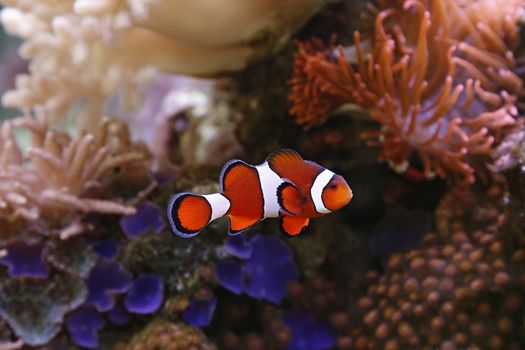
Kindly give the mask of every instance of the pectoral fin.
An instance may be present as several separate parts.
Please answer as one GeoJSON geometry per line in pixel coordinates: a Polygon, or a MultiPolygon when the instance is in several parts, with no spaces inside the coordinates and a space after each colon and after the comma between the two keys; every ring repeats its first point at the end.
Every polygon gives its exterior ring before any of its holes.
{"type": "Polygon", "coordinates": [[[277,194],[278,202],[280,206],[282,211],[288,215],[297,216],[301,215],[303,211],[305,200],[304,196],[296,186],[289,181],[285,180],[277,189],[277,194]]]}

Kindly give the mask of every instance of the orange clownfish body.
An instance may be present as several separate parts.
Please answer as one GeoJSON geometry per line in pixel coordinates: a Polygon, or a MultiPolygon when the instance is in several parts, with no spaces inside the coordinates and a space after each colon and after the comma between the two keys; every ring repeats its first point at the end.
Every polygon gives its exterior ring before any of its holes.
{"type": "Polygon", "coordinates": [[[185,238],[195,236],[212,221],[228,214],[230,221],[229,233],[233,235],[238,234],[262,220],[271,217],[280,217],[282,231],[290,235],[298,235],[308,226],[310,218],[321,216],[336,210],[348,204],[352,198],[352,191],[343,177],[313,162],[304,160],[297,152],[288,149],[278,151],[270,155],[263,164],[252,166],[240,160],[232,160],[225,164],[221,172],[220,179],[221,192],[207,195],[180,193],[171,198],[168,207],[168,217],[174,233],[185,238]]]}

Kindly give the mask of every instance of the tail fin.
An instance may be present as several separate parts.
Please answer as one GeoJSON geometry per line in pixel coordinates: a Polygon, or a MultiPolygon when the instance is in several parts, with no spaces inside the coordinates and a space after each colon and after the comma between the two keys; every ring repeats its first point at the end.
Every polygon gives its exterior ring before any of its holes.
{"type": "Polygon", "coordinates": [[[196,235],[212,221],[225,215],[228,211],[230,207],[230,202],[226,197],[219,193],[204,195],[200,195],[188,193],[179,193],[170,199],[168,206],[168,218],[173,232],[179,236],[185,238],[189,238],[196,235]]]}

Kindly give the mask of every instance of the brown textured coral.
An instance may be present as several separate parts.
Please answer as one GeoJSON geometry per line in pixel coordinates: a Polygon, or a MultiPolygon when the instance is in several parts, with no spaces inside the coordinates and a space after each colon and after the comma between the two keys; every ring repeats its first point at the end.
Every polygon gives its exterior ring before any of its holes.
{"type": "Polygon", "coordinates": [[[514,124],[516,94],[522,87],[522,81],[511,71],[515,64],[512,49],[517,42],[518,32],[517,22],[523,13],[523,1],[389,0],[383,0],[377,8],[371,7],[375,17],[370,53],[362,43],[358,31],[354,36],[355,47],[346,51],[343,47],[324,47],[319,40],[299,44],[299,51],[296,55],[294,73],[290,83],[292,87],[291,99],[294,105],[291,111],[299,124],[309,127],[321,124],[326,121],[333,110],[346,103],[356,104],[370,112],[370,117],[381,125],[380,131],[364,135],[370,144],[382,145],[381,159],[387,161],[396,170],[420,178],[430,178],[436,174],[470,183],[474,182],[474,171],[469,161],[471,156],[486,155],[497,140],[502,128],[514,124]],[[413,166],[414,154],[418,157],[421,166],[413,166]]]}
{"type": "MultiPolygon", "coordinates": [[[[38,219],[60,221],[78,214],[91,212],[121,214],[129,214],[134,212],[134,207],[107,198],[100,194],[102,188],[114,174],[114,169],[141,164],[145,172],[148,156],[147,151],[139,144],[132,144],[127,128],[123,122],[115,119],[104,119],[95,133],[80,132],[76,137],[70,137],[66,131],[50,129],[41,116],[26,116],[2,123],[0,138],[0,218],[4,221],[11,222],[21,219],[32,221],[38,219]],[[31,146],[24,153],[16,142],[13,131],[14,127],[28,130],[31,136],[31,146]],[[92,195],[98,191],[98,196],[92,195]]],[[[73,234],[74,230],[62,232],[66,236],[73,234]]]]}
{"type": "Polygon", "coordinates": [[[141,332],[134,336],[126,348],[129,350],[212,350],[216,348],[207,340],[205,336],[200,330],[189,327],[183,324],[158,321],[149,325],[141,332]]]}
{"type": "Polygon", "coordinates": [[[524,307],[523,290],[525,286],[525,241],[523,237],[515,239],[506,236],[502,230],[503,217],[500,210],[494,203],[501,192],[492,189],[488,200],[484,198],[484,203],[470,193],[455,191],[446,196],[437,211],[438,232],[428,234],[421,246],[404,254],[397,254],[389,258],[383,275],[373,272],[369,274],[370,282],[366,295],[357,302],[363,313],[360,326],[351,331],[353,349],[387,349],[391,350],[411,348],[424,349],[519,349],[524,307]]]}

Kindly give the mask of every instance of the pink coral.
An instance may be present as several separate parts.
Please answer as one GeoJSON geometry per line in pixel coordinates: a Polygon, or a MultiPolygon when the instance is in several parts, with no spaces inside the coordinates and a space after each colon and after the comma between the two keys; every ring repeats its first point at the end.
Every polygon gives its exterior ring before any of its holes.
{"type": "MultiPolygon", "coordinates": [[[[122,121],[111,119],[104,119],[95,133],[80,132],[76,137],[72,137],[65,131],[50,129],[40,115],[33,117],[27,116],[4,122],[0,134],[0,218],[3,222],[32,221],[39,219],[50,222],[66,222],[68,218],[73,222],[76,216],[90,212],[121,214],[130,214],[135,212],[133,206],[106,198],[101,193],[100,189],[108,184],[109,179],[114,177],[113,170],[120,167],[141,166],[144,173],[148,169],[148,152],[142,145],[132,143],[126,126],[122,121]],[[14,138],[13,128],[21,128],[29,131],[31,138],[31,145],[25,153],[14,138]]],[[[72,225],[60,233],[65,238],[83,229],[77,225],[72,225]]]]}

